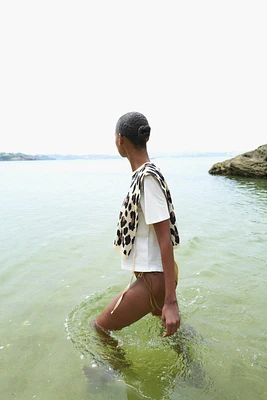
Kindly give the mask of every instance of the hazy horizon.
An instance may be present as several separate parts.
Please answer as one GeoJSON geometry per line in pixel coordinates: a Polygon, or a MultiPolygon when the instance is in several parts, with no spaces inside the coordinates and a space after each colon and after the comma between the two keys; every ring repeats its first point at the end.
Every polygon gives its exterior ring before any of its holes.
{"type": "MultiPolygon", "coordinates": [[[[75,153],[71,152],[65,153],[66,152],[46,153],[43,152],[39,153],[33,153],[17,151],[16,152],[12,151],[7,152],[0,149],[0,155],[1,153],[8,154],[15,154],[34,155],[53,156],[51,155],[65,156],[69,155],[78,156],[98,156],[100,155],[115,156],[119,158],[122,158],[118,152],[113,152],[106,153],[108,152],[89,153],[91,152],[75,153]]],[[[228,150],[222,151],[223,150],[213,151],[207,151],[203,150],[197,151],[171,151],[167,152],[159,152],[161,151],[154,152],[147,152],[152,155],[157,154],[162,155],[183,154],[216,154],[236,153],[239,151],[232,151],[228,150]]]]}

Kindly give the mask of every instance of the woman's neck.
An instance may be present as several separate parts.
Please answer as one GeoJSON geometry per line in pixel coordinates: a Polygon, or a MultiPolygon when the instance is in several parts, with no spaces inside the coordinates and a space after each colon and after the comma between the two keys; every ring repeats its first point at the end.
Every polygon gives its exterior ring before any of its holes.
{"type": "Polygon", "coordinates": [[[137,170],[140,166],[147,162],[151,162],[150,161],[148,154],[146,150],[142,151],[138,150],[139,151],[134,154],[132,154],[128,156],[128,159],[130,163],[132,170],[133,171],[137,170]]]}

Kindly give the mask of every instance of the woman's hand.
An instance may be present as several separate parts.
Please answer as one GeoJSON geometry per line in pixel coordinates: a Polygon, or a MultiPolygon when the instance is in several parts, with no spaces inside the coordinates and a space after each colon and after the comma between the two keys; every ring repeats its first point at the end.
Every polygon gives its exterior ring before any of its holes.
{"type": "Polygon", "coordinates": [[[178,306],[177,301],[175,301],[171,303],[164,304],[162,311],[162,321],[166,331],[163,336],[164,337],[170,336],[176,333],[180,326],[180,314],[178,306]]]}
{"type": "Polygon", "coordinates": [[[165,220],[154,224],[154,228],[156,233],[160,249],[164,274],[165,286],[165,302],[162,311],[162,321],[166,331],[163,337],[170,336],[174,334],[178,329],[180,325],[180,314],[177,301],[176,294],[176,287],[174,267],[174,261],[173,248],[170,237],[170,225],[169,220],[165,220]]]}

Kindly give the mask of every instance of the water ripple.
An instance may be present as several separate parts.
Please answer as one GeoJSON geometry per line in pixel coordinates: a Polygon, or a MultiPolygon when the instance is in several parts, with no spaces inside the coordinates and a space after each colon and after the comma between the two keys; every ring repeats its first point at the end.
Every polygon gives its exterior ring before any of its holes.
{"type": "Polygon", "coordinates": [[[70,312],[65,325],[68,336],[72,341],[77,349],[90,365],[83,368],[88,379],[94,380],[95,372],[91,374],[91,368],[96,367],[102,370],[102,381],[112,380],[123,381],[125,385],[135,389],[141,396],[155,399],[154,394],[158,393],[158,399],[163,399],[171,394],[177,385],[196,387],[205,390],[212,384],[203,367],[204,363],[203,358],[207,349],[202,337],[189,325],[184,323],[177,334],[170,338],[162,339],[163,329],[159,319],[149,315],[131,326],[117,332],[113,332],[109,335],[100,336],[89,322],[94,320],[107,302],[118,292],[119,288],[115,286],[102,293],[97,293],[87,298],[70,312]]]}

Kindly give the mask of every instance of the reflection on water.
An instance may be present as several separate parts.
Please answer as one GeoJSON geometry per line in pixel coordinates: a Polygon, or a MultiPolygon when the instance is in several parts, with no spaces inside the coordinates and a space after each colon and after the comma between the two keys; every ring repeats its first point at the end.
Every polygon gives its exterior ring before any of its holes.
{"type": "Polygon", "coordinates": [[[250,177],[238,177],[226,176],[228,177],[223,177],[226,181],[228,180],[233,182],[237,184],[240,188],[243,188],[252,192],[256,195],[258,195],[266,199],[267,195],[267,179],[254,179],[250,177]]]}
{"type": "Polygon", "coordinates": [[[111,287],[107,291],[91,296],[71,311],[65,323],[68,336],[84,359],[83,372],[87,381],[94,387],[99,387],[102,391],[112,381],[120,382],[125,385],[128,391],[134,391],[143,398],[160,399],[168,399],[176,385],[192,386],[206,391],[211,383],[203,368],[205,355],[207,351],[207,347],[203,339],[191,326],[183,324],[178,333],[172,337],[162,339],[163,329],[160,319],[149,315],[131,326],[126,328],[121,331],[113,332],[109,335],[99,335],[89,322],[94,320],[105,305],[120,289],[116,287],[111,287]]]}

